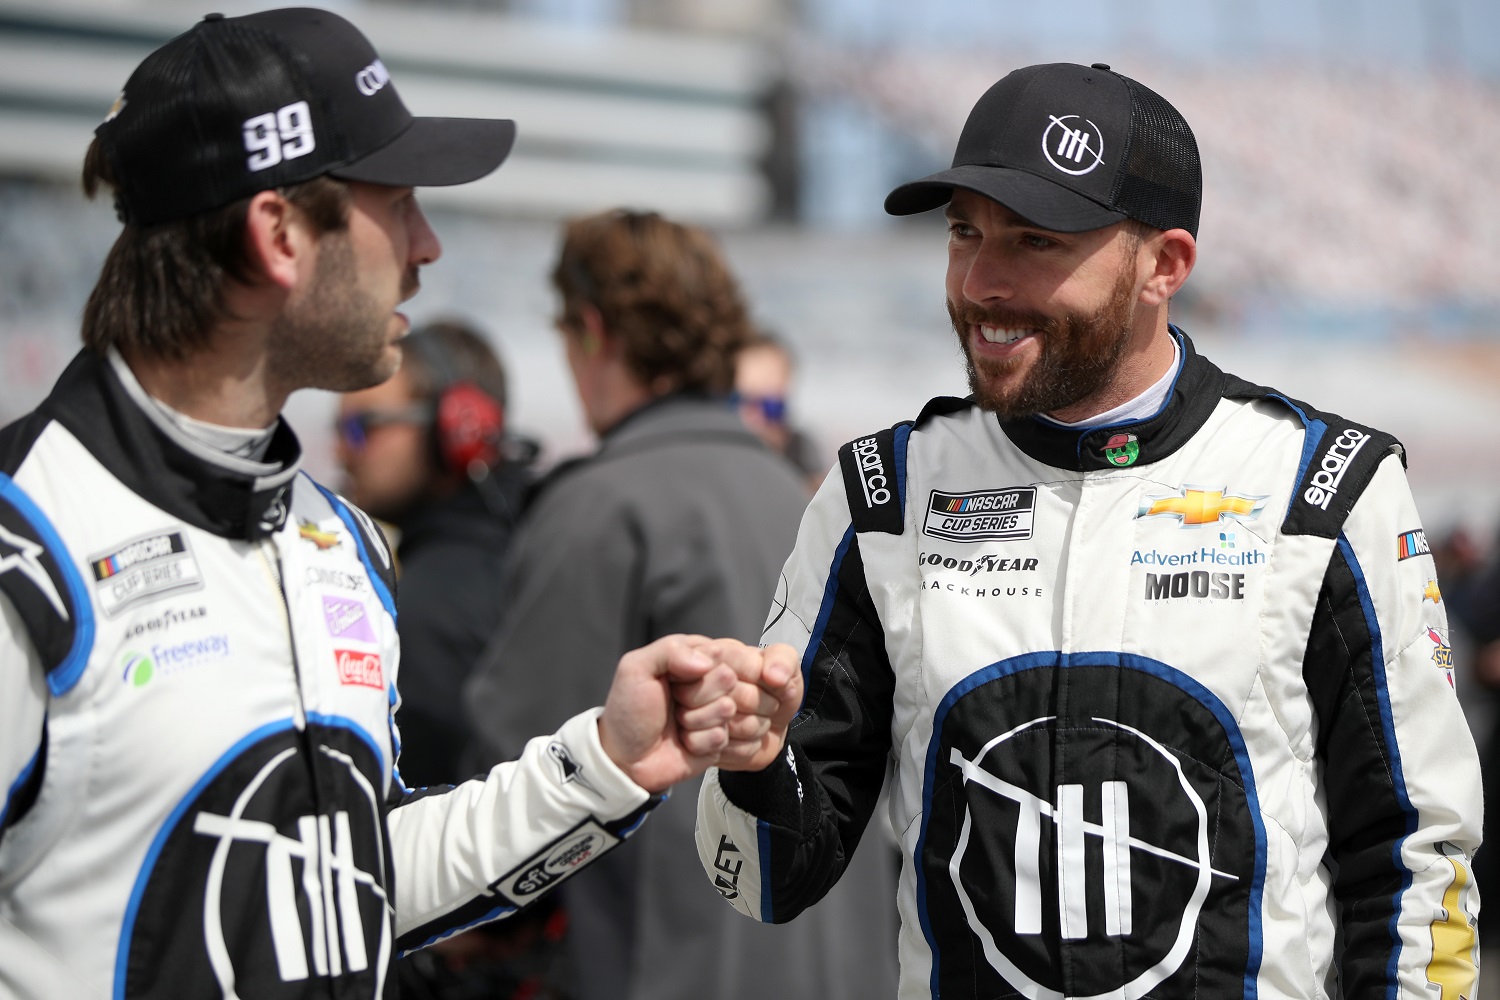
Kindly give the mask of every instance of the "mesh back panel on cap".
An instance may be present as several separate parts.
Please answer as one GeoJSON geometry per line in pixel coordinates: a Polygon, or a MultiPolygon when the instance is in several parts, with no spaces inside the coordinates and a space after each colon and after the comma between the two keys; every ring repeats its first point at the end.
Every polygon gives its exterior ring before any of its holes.
{"type": "Polygon", "coordinates": [[[1119,178],[1114,204],[1131,217],[1159,229],[1182,228],[1197,236],[1201,196],[1201,165],[1195,139],[1188,125],[1170,104],[1152,90],[1128,78],[1124,78],[1128,86],[1132,101],[1133,134],[1127,162],[1119,178]]]}

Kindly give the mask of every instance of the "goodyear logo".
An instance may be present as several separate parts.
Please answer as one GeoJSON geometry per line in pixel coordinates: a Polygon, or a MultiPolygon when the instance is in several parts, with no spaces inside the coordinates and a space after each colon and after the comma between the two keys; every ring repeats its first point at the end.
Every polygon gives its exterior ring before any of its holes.
{"type": "Polygon", "coordinates": [[[1223,488],[1213,489],[1191,486],[1186,486],[1174,494],[1148,496],[1138,509],[1137,518],[1166,517],[1177,518],[1183,528],[1217,523],[1225,518],[1246,521],[1255,519],[1264,508],[1267,497],[1229,494],[1223,488]]]}
{"type": "Polygon", "coordinates": [[[951,493],[935,490],[931,492],[923,530],[927,535],[958,541],[1009,540],[1030,538],[1032,534],[1036,492],[1034,486],[1001,490],[966,493],[951,493]]]}

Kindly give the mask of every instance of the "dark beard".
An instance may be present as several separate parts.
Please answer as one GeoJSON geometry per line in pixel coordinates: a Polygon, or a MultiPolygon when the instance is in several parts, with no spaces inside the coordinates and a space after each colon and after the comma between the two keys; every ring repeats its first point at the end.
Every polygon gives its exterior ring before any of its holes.
{"type": "Polygon", "coordinates": [[[1058,320],[1039,313],[1004,309],[983,309],[970,303],[957,304],[948,300],[948,311],[965,356],[969,385],[978,406],[1008,420],[1064,410],[1100,393],[1112,379],[1129,340],[1129,329],[1135,300],[1133,268],[1122,268],[1110,298],[1093,314],[1070,313],[1058,320]],[[1014,364],[974,358],[967,333],[976,324],[1008,328],[1028,328],[1038,331],[1042,353],[1018,388],[1005,390],[991,387],[1016,368],[1014,364]]]}
{"type": "MultiPolygon", "coordinates": [[[[380,384],[393,375],[397,364],[386,351],[389,314],[359,289],[352,248],[346,230],[326,233],[320,238],[320,254],[310,291],[297,308],[284,311],[275,321],[270,334],[272,375],[293,388],[316,388],[334,391],[354,391],[380,384]]],[[[415,293],[419,281],[414,267],[403,278],[403,298],[415,293]]]]}

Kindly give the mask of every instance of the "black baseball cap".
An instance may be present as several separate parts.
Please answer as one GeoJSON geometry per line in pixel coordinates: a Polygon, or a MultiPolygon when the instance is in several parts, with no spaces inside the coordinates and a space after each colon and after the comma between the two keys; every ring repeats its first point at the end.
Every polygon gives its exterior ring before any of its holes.
{"type": "Polygon", "coordinates": [[[992,86],[977,102],[963,128],[951,168],[895,188],[884,201],[887,213],[906,216],[939,207],[949,202],[954,188],[968,189],[997,201],[1038,226],[1060,232],[1079,232],[1103,227],[1130,218],[1162,230],[1183,228],[1196,236],[1201,202],[1201,166],[1194,134],[1177,110],[1157,93],[1101,64],[1054,63],[1018,68],[992,86]]]}
{"type": "Polygon", "coordinates": [[[302,182],[321,175],[401,187],[453,185],[473,181],[493,171],[510,151],[515,135],[514,121],[415,117],[406,108],[374,48],[358,29],[337,14],[310,8],[286,8],[230,18],[213,13],[148,56],[131,75],[120,98],[96,131],[117,183],[116,205],[123,221],[141,226],[180,219],[222,206],[264,190],[302,182]]]}

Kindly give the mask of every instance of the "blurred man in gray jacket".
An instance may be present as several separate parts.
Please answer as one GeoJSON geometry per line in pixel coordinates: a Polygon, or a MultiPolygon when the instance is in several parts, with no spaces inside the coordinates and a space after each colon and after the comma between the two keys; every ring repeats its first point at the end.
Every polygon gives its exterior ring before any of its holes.
{"type": "MultiPolygon", "coordinates": [[[[732,386],[734,356],[752,334],[741,295],[713,241],[704,233],[648,213],[613,211],[569,223],[553,280],[562,302],[558,323],[585,416],[601,443],[594,455],[556,470],[533,497],[511,549],[503,622],[468,690],[471,721],[497,758],[512,753],[528,733],[599,700],[620,653],[659,635],[680,631],[758,640],[775,595],[781,566],[793,544],[807,496],[793,469],[744,427],[724,398],[732,386]]],[[[845,879],[836,898],[791,928],[744,922],[704,886],[693,843],[696,788],[683,787],[669,800],[631,846],[570,881],[566,897],[573,975],[579,1000],[698,1000],[704,998],[858,1000],[895,994],[894,864],[881,843],[870,843],[853,862],[863,878],[845,879]]]]}

